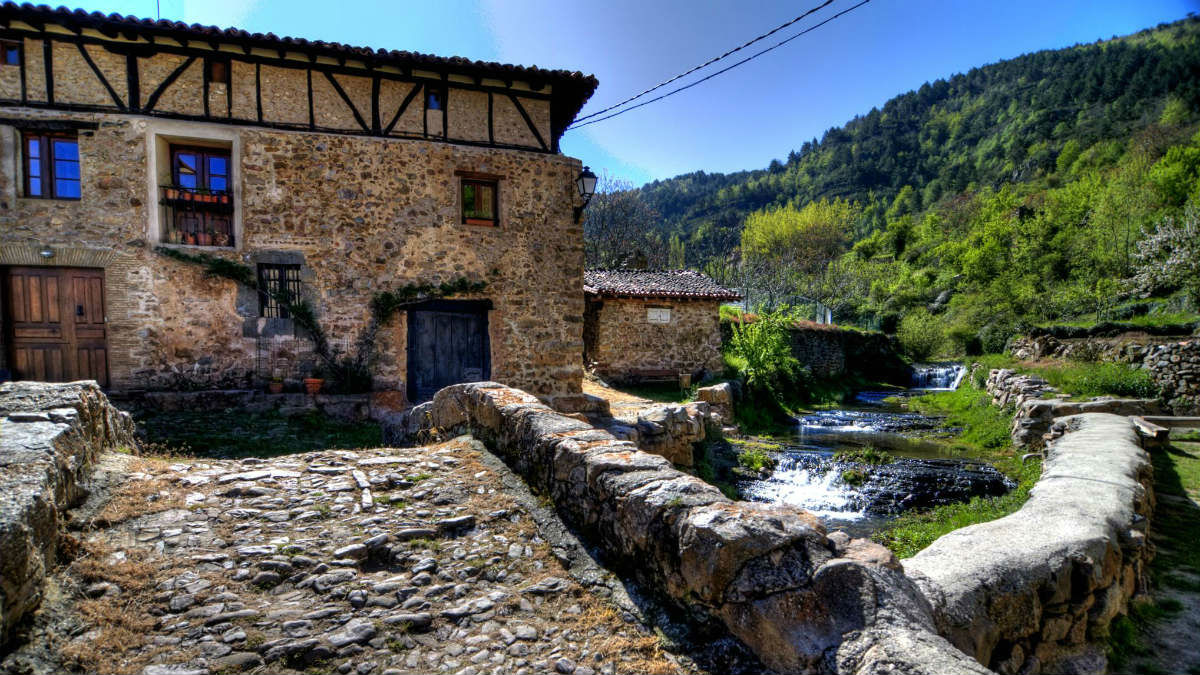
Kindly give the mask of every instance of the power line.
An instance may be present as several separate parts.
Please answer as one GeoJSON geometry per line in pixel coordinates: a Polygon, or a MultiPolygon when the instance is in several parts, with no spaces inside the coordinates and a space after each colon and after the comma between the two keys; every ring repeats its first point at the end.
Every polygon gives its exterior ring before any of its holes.
{"type": "Polygon", "coordinates": [[[861,2],[826,19],[796,34],[739,61],[689,84],[682,86],[644,102],[628,107],[605,116],[580,123],[581,118],[568,126],[566,130],[570,130],[604,121],[658,101],[695,86],[746,63],[818,28],[870,2],[872,0],[862,0],[861,2]]]}
{"type": "Polygon", "coordinates": [[[577,123],[620,107],[656,90],[719,61],[768,37],[788,27],[833,3],[835,0],[827,0],[822,4],[813,8],[764,34],[760,35],[741,45],[669,79],[659,83],[654,86],[620,102],[595,112],[576,119],[577,123]]]}

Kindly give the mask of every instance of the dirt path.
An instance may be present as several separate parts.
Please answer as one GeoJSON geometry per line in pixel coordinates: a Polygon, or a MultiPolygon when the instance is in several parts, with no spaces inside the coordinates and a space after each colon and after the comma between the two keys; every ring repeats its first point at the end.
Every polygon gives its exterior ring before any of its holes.
{"type": "Polygon", "coordinates": [[[1166,449],[1153,451],[1157,505],[1150,533],[1158,552],[1150,570],[1152,580],[1151,603],[1136,606],[1131,614],[1132,620],[1113,626],[1117,650],[1111,672],[1144,675],[1168,674],[1200,675],[1200,532],[1200,443],[1178,442],[1166,449]]]}

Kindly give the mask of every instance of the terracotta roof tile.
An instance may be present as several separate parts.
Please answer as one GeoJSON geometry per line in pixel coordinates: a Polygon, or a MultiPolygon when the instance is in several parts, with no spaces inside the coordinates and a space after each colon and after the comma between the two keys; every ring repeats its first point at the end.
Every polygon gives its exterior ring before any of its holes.
{"type": "Polygon", "coordinates": [[[221,40],[240,45],[292,50],[345,58],[350,57],[363,60],[370,65],[383,63],[410,66],[437,68],[505,80],[518,79],[528,82],[535,87],[551,84],[559,94],[565,94],[565,103],[573,108],[570,113],[571,120],[599,85],[596,78],[577,71],[555,70],[473,60],[461,57],[445,57],[406,51],[354,46],[336,42],[277,36],[272,33],[253,33],[237,28],[222,28],[162,19],[146,19],[114,13],[88,12],[84,10],[7,1],[0,5],[0,23],[6,26],[13,18],[35,25],[50,22],[74,28],[92,28],[106,35],[114,35],[123,30],[146,32],[167,36],[221,40]]]}
{"type": "Polygon", "coordinates": [[[704,274],[689,270],[644,271],[640,270],[587,270],[585,274],[585,293],[598,296],[653,297],[695,299],[736,300],[742,298],[738,292],[723,287],[704,274]]]}

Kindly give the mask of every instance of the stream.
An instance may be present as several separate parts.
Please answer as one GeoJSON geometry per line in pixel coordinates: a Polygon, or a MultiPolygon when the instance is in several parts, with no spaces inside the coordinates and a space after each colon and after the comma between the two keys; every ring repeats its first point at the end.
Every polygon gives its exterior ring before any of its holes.
{"type": "Polygon", "coordinates": [[[927,437],[932,434],[946,434],[939,419],[907,411],[902,405],[884,399],[956,389],[966,372],[960,364],[915,364],[910,388],[904,390],[859,392],[853,406],[819,411],[797,418],[793,436],[776,438],[778,465],[768,478],[743,480],[738,486],[746,499],[799,506],[819,516],[830,529],[842,529],[854,536],[866,536],[906,510],[967,501],[974,496],[997,496],[1006,493],[1013,484],[986,461],[947,455],[942,446],[927,437]],[[835,460],[835,452],[869,446],[885,451],[896,459],[888,464],[872,465],[835,460]]]}

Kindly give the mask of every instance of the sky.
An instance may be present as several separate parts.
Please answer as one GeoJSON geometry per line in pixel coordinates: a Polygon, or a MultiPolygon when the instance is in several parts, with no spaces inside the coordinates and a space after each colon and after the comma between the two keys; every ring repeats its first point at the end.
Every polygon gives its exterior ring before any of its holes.
{"type": "MultiPolygon", "coordinates": [[[[566,132],[561,149],[598,171],[636,185],[693,171],[722,172],[762,168],[813,138],[923,83],[1025,53],[1112,38],[1200,12],[1200,0],[872,0],[865,5],[765,55],[684,92],[604,122],[566,132]]],[[[568,2],[544,0],[264,0],[157,0],[116,0],[74,0],[72,7],[154,18],[159,10],[163,18],[358,45],[581,71],[595,75],[601,84],[581,114],[601,109],[708,60],[821,4],[821,0],[605,0],[601,2],[568,2]]],[[[721,63],[730,63],[856,4],[857,0],[836,0],[830,7],[721,63]]],[[[708,67],[680,84],[722,67],[708,67]]]]}

